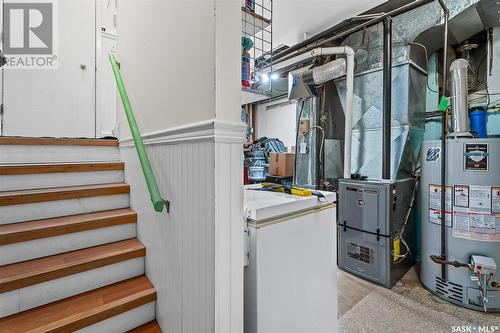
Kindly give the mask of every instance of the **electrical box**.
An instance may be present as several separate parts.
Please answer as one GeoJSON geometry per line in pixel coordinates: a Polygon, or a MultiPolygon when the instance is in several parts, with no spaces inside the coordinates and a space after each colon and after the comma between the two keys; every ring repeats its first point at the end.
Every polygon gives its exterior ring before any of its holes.
{"type": "Polygon", "coordinates": [[[348,180],[344,179],[339,182],[338,257],[339,267],[348,272],[389,288],[395,285],[414,264],[412,257],[413,250],[409,251],[403,243],[409,244],[410,248],[415,235],[413,216],[408,220],[403,235],[403,239],[399,236],[408,210],[410,205],[415,183],[414,179],[395,181],[348,180]]]}
{"type": "Polygon", "coordinates": [[[299,123],[299,130],[301,134],[305,134],[309,131],[310,127],[310,120],[308,119],[301,119],[299,123]]]}
{"type": "Polygon", "coordinates": [[[471,258],[471,262],[473,270],[475,274],[491,276],[496,274],[497,266],[493,258],[489,257],[474,255],[471,258]]]}

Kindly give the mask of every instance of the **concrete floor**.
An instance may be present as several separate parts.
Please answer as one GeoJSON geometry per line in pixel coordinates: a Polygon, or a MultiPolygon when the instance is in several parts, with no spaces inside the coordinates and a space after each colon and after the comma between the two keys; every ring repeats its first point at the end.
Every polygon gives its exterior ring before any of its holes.
{"type": "MultiPolygon", "coordinates": [[[[451,318],[459,318],[467,322],[471,322],[486,325],[498,325],[500,328],[500,314],[487,314],[459,307],[443,300],[433,295],[423,288],[418,278],[417,271],[415,267],[406,274],[400,282],[390,290],[384,291],[388,296],[393,295],[401,300],[401,296],[410,303],[423,309],[422,313],[414,313],[415,321],[423,320],[421,321],[429,320],[431,314],[451,318]]],[[[364,299],[368,295],[372,296],[381,292],[381,287],[340,270],[339,269],[337,274],[338,282],[338,294],[337,317],[340,318],[353,309],[346,317],[347,318],[355,311],[354,307],[364,299]]],[[[369,325],[369,329],[362,331],[369,332],[379,332],[383,331],[387,332],[387,323],[380,323],[381,327],[377,327],[377,323],[370,321],[369,325]]],[[[402,301],[398,304],[401,308],[406,307],[402,301]]],[[[378,309],[382,312],[388,309],[378,309]]],[[[408,306],[406,310],[412,309],[408,306]]]]}
{"type": "Polygon", "coordinates": [[[376,285],[374,284],[338,269],[337,272],[337,316],[338,318],[342,316],[359,302],[372,291],[375,289],[376,285]]]}

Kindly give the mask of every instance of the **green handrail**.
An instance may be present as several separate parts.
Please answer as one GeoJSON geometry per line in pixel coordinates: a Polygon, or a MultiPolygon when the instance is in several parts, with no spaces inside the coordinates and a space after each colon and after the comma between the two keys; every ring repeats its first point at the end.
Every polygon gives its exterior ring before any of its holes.
{"type": "Polygon", "coordinates": [[[144,176],[148,187],[153,205],[156,212],[162,212],[164,207],[169,213],[170,202],[161,198],[160,192],[147,154],[134,115],[122,78],[119,67],[114,54],[110,52],[109,57],[117,86],[124,108],[130,128],[144,176]]]}

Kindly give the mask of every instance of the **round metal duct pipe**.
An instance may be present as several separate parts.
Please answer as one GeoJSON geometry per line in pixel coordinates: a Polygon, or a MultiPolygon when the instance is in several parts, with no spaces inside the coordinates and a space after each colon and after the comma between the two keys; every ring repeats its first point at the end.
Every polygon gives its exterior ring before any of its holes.
{"type": "Polygon", "coordinates": [[[451,137],[471,137],[468,110],[468,80],[467,75],[469,64],[465,59],[457,59],[450,65],[451,87],[451,104],[453,115],[453,132],[448,135],[451,137]]]}

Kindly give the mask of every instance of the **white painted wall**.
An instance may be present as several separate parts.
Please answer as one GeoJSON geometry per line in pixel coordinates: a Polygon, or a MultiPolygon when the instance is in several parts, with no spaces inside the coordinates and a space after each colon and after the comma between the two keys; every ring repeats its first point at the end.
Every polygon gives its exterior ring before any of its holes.
{"type": "MultiPolygon", "coordinates": [[[[234,107],[237,95],[239,106],[240,80],[240,5],[238,1],[226,0],[171,0],[167,1],[155,0],[120,0],[118,8],[118,59],[121,64],[123,78],[142,133],[149,133],[216,118],[239,123],[239,108],[234,107]]],[[[120,138],[129,137],[129,133],[123,113],[119,112],[120,138]]]]}
{"type": "Polygon", "coordinates": [[[295,146],[296,136],[296,103],[289,103],[287,99],[285,98],[276,101],[260,104],[257,107],[257,138],[265,136],[271,138],[278,138],[288,147],[295,146]]]}
{"type": "MultiPolygon", "coordinates": [[[[214,1],[202,1],[120,0],[119,6],[118,35],[118,59],[120,63],[123,77],[140,129],[144,134],[164,129],[215,118],[215,92],[215,66],[214,1]]],[[[124,113],[119,111],[119,131],[121,139],[130,136],[124,113]]]]}
{"type": "Polygon", "coordinates": [[[241,105],[241,9],[239,0],[215,0],[215,71],[216,75],[215,80],[215,106],[216,118],[219,120],[241,123],[240,107],[235,108],[235,105],[241,105]]]}

